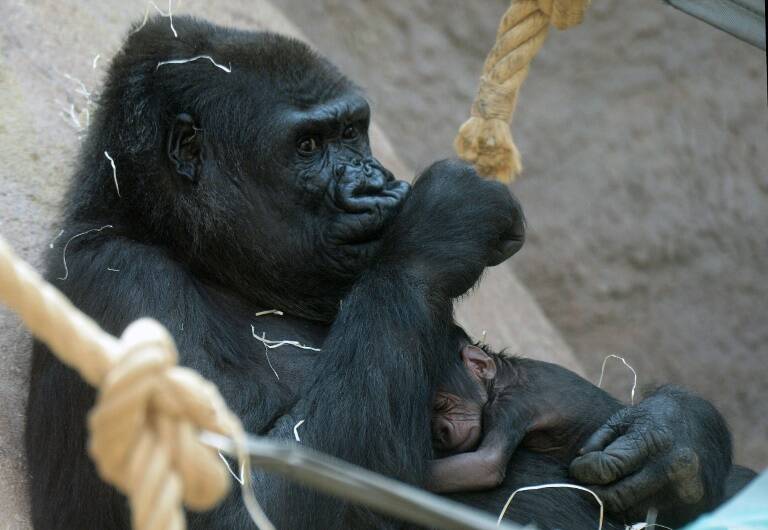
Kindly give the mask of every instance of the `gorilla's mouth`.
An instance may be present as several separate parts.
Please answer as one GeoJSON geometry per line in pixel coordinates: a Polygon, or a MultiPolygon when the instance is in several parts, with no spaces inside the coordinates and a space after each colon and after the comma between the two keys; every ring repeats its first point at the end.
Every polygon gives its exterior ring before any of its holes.
{"type": "Polygon", "coordinates": [[[332,202],[332,207],[336,212],[335,221],[327,225],[324,240],[332,244],[322,247],[329,256],[336,270],[348,273],[355,273],[377,254],[385,231],[399,211],[410,190],[410,183],[396,180],[391,176],[377,183],[375,179],[340,179],[329,186],[328,195],[332,202]]]}
{"type": "Polygon", "coordinates": [[[384,168],[373,159],[338,164],[334,172],[338,178],[331,185],[330,190],[333,201],[336,207],[347,213],[381,212],[383,215],[388,210],[398,207],[410,189],[410,185],[403,181],[396,180],[393,174],[384,168]]]}
{"type": "Polygon", "coordinates": [[[338,241],[345,245],[363,245],[379,239],[385,229],[399,210],[410,190],[410,183],[397,180],[386,170],[376,168],[372,169],[347,170],[344,175],[330,185],[329,194],[334,206],[341,214],[336,228],[338,241]]]}
{"type": "Polygon", "coordinates": [[[362,186],[346,193],[337,194],[337,206],[347,213],[362,213],[379,210],[386,210],[398,206],[409,190],[410,185],[403,181],[392,181],[391,183],[387,183],[384,187],[372,190],[366,186],[362,186]]]}

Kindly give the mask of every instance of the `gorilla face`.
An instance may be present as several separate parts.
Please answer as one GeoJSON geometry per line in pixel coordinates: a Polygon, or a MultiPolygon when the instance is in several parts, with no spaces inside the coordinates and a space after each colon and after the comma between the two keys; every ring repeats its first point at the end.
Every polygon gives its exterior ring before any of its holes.
{"type": "Polygon", "coordinates": [[[296,110],[288,114],[284,150],[291,153],[292,161],[287,167],[287,177],[298,178],[298,186],[312,215],[304,221],[305,240],[310,241],[315,258],[323,258],[326,267],[341,277],[352,276],[366,265],[375,254],[380,244],[382,231],[399,208],[409,189],[409,184],[398,180],[371,155],[368,136],[370,109],[368,103],[358,93],[345,94],[306,110],[296,110]]]}
{"type": "Polygon", "coordinates": [[[211,32],[199,27],[200,21],[183,20],[185,32],[178,40],[167,38],[165,27],[146,26],[142,41],[133,46],[130,41],[113,63],[113,83],[107,87],[101,117],[107,130],[119,123],[115,136],[134,135],[135,141],[119,163],[123,173],[137,175],[134,190],[131,181],[120,184],[126,189],[125,200],[114,205],[118,211],[133,202],[131,225],[136,226],[135,211],[147,212],[146,235],[155,244],[165,244],[200,275],[225,286],[237,285],[239,293],[259,304],[288,310],[301,317],[331,320],[347,288],[379,252],[382,233],[399,210],[411,187],[398,180],[371,155],[368,134],[370,107],[358,89],[331,64],[298,41],[267,33],[231,32],[223,42],[211,41],[211,32]],[[224,73],[206,60],[157,66],[160,61],[198,55],[202,46],[206,54],[232,65],[231,73],[224,73]],[[123,113],[127,92],[141,92],[130,116],[123,113]],[[164,147],[161,159],[156,156],[158,144],[164,147]],[[136,109],[142,109],[147,116],[136,116],[136,109]],[[185,49],[185,42],[194,43],[194,48],[185,49]],[[146,37],[157,31],[156,40],[146,37]]]}
{"type": "MultiPolygon", "coordinates": [[[[409,183],[398,180],[372,156],[368,136],[370,106],[354,87],[339,88],[337,83],[329,98],[316,100],[308,104],[282,100],[258,109],[258,121],[267,124],[254,139],[255,156],[246,166],[252,204],[260,205],[252,213],[251,221],[270,228],[269,233],[261,232],[250,250],[272,269],[272,273],[261,268],[255,272],[261,278],[271,278],[280,283],[279,289],[271,287],[269,293],[282,292],[294,297],[275,302],[305,317],[325,319],[332,318],[346,289],[377,255],[382,243],[382,234],[400,208],[410,189],[409,183]]],[[[273,94],[279,97],[283,94],[276,89],[273,94]]]]}
{"type": "MultiPolygon", "coordinates": [[[[243,161],[252,170],[243,176],[228,175],[223,177],[243,182],[255,203],[263,207],[251,210],[251,221],[270,225],[273,231],[282,232],[294,243],[293,252],[302,250],[313,253],[313,264],[341,277],[353,276],[370,261],[379,245],[382,232],[408,194],[410,184],[398,180],[371,155],[368,134],[370,112],[368,102],[358,94],[348,94],[306,110],[293,109],[266,120],[276,124],[264,150],[251,160],[243,161]],[[263,212],[270,209],[264,199],[282,197],[289,195],[292,212],[273,212],[276,218],[264,219],[263,212]],[[282,220],[282,226],[277,226],[276,219],[282,220]]],[[[191,181],[221,178],[206,173],[206,153],[219,151],[216,145],[207,145],[198,131],[205,130],[205,124],[199,123],[186,112],[176,117],[169,139],[168,156],[177,173],[191,181]]]]}

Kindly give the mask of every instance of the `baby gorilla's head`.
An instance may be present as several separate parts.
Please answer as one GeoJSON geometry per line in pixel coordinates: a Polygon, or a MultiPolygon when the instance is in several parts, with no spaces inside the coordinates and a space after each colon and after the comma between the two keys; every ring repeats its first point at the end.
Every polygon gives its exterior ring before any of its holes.
{"type": "Polygon", "coordinates": [[[451,453],[466,452],[475,448],[481,439],[483,408],[488,400],[488,392],[496,373],[496,363],[482,348],[462,341],[461,346],[461,361],[449,370],[445,378],[439,385],[433,402],[432,429],[433,446],[438,452],[451,453]]]}

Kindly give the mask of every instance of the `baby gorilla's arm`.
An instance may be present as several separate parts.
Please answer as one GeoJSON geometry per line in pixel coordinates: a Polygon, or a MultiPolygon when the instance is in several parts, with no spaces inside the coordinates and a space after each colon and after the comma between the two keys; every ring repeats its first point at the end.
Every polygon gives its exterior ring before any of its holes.
{"type": "Polygon", "coordinates": [[[474,451],[462,453],[434,460],[430,464],[427,486],[429,490],[439,493],[448,493],[491,489],[500,485],[504,480],[509,460],[526,433],[526,429],[518,427],[526,424],[519,418],[512,418],[505,414],[494,414],[494,410],[503,407],[491,407],[484,416],[484,422],[488,430],[479,447],[474,451]]]}
{"type": "Polygon", "coordinates": [[[439,493],[448,493],[491,489],[501,484],[504,479],[507,461],[499,452],[478,450],[467,453],[463,453],[432,461],[429,473],[427,486],[429,490],[439,493]]]}
{"type": "Polygon", "coordinates": [[[441,459],[433,460],[430,464],[427,488],[435,492],[444,493],[490,489],[500,485],[504,479],[508,462],[530,427],[533,411],[530,407],[516,406],[495,390],[506,387],[514,389],[517,378],[521,375],[521,370],[508,370],[505,365],[511,363],[495,355],[491,356],[479,347],[465,343],[461,349],[462,364],[454,370],[452,380],[444,382],[435,401],[436,409],[433,421],[433,437],[440,449],[459,453],[441,459]],[[475,451],[459,452],[472,448],[477,442],[472,434],[482,431],[483,437],[475,451]],[[488,402],[490,391],[495,396],[488,402]]]}

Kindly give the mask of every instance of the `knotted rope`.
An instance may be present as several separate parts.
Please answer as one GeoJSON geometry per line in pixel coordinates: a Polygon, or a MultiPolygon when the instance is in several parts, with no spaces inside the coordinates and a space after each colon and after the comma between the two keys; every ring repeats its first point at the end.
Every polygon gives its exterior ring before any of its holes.
{"type": "Polygon", "coordinates": [[[485,61],[477,95],[471,108],[471,116],[460,128],[454,143],[454,147],[459,157],[473,164],[480,174],[505,182],[513,180],[522,170],[520,155],[511,135],[509,124],[513,115],[519,90],[527,75],[530,63],[543,44],[550,25],[560,29],[567,29],[581,22],[590,0],[514,0],[501,19],[494,46],[485,61]]]}
{"type": "MultiPolygon", "coordinates": [[[[0,237],[0,301],[19,314],[30,331],[48,346],[61,361],[78,371],[85,380],[99,390],[97,402],[88,419],[90,435],[89,451],[102,478],[112,484],[129,498],[134,530],[182,530],[186,527],[182,503],[192,510],[210,509],[227,494],[229,486],[228,472],[217,452],[199,442],[199,430],[207,430],[238,440],[245,439],[240,421],[227,407],[216,387],[192,370],[176,366],[178,355],[172,338],[163,326],[151,319],[141,319],[130,325],[119,340],[106,333],[91,319],[77,309],[56,289],[45,281],[28,265],[15,255],[5,241],[0,237]]],[[[261,528],[272,528],[268,522],[261,528]]]]}

